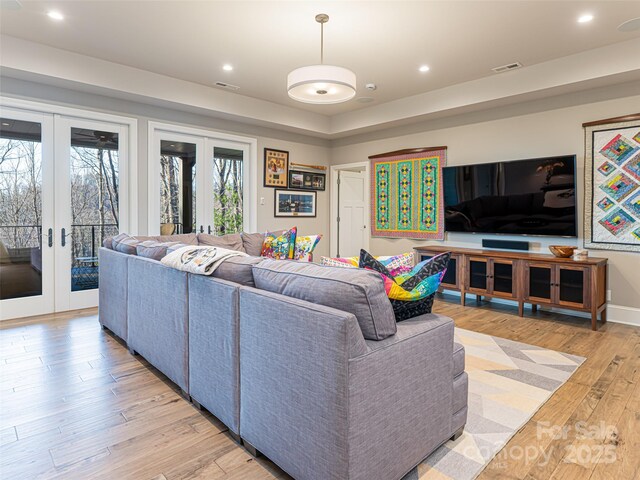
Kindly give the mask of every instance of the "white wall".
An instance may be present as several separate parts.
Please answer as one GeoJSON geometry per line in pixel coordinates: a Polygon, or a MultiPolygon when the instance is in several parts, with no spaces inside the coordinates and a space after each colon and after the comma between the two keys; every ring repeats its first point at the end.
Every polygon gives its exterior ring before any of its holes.
{"type": "MultiPolygon", "coordinates": [[[[346,144],[349,140],[342,141],[332,149],[332,164],[366,161],[370,155],[407,148],[446,145],[448,149],[448,165],[454,165],[568,154],[576,154],[578,167],[579,239],[574,239],[529,237],[533,250],[548,253],[547,247],[551,244],[583,244],[584,138],[582,123],[640,112],[640,94],[629,97],[557,109],[484,121],[477,114],[475,123],[408,134],[375,140],[368,139],[358,143],[346,144]]],[[[589,255],[609,258],[609,288],[611,292],[611,303],[625,307],[640,308],[640,254],[591,250],[589,255]]],[[[431,242],[401,239],[372,238],[370,244],[371,252],[378,255],[393,254],[410,250],[415,246],[431,242]]],[[[479,248],[482,239],[490,235],[451,234],[446,237],[447,244],[479,248]]],[[[524,239],[521,237],[499,236],[504,239],[524,239]]],[[[415,132],[415,125],[411,129],[415,132]]]]}

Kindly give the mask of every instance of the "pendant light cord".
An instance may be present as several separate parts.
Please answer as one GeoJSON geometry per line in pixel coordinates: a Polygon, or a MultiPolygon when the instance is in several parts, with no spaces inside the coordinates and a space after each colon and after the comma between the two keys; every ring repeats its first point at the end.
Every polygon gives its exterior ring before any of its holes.
{"type": "Polygon", "coordinates": [[[323,64],[324,49],[323,30],[324,26],[324,22],[321,22],[321,60],[320,64],[323,64]]]}

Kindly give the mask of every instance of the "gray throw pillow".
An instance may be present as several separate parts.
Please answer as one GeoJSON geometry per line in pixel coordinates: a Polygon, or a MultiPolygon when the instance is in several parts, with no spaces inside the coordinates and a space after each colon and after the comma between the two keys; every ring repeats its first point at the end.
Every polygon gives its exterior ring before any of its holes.
{"type": "Polygon", "coordinates": [[[122,233],[112,238],[112,244],[113,250],[130,255],[136,255],[136,247],[140,240],[125,233],[122,233]]]}
{"type": "Polygon", "coordinates": [[[152,240],[163,243],[166,242],[178,242],[190,245],[198,245],[197,234],[195,233],[189,233],[185,234],[162,235],[152,236],[136,236],[137,240],[144,241],[152,240]]]}
{"type": "Polygon", "coordinates": [[[246,253],[252,256],[260,256],[265,237],[264,233],[247,233],[243,232],[241,236],[244,247],[246,253]]]}
{"type": "Polygon", "coordinates": [[[217,236],[208,234],[201,233],[197,235],[198,243],[200,245],[212,246],[246,253],[244,248],[242,239],[240,234],[238,233],[221,236],[217,236]]]}
{"type": "Polygon", "coordinates": [[[167,251],[169,247],[180,244],[180,245],[184,245],[177,242],[157,242],[153,240],[150,240],[139,243],[136,247],[136,254],[139,256],[156,260],[160,261],[163,257],[167,255],[167,251]]]}

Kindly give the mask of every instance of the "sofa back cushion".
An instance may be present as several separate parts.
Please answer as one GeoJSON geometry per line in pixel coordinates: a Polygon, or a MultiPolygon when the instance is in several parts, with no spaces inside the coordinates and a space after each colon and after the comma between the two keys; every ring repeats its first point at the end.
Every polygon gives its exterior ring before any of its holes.
{"type": "Polygon", "coordinates": [[[217,236],[209,234],[201,233],[197,235],[198,244],[201,245],[212,246],[246,253],[244,248],[242,239],[240,233],[230,234],[222,236],[217,236]]]}
{"type": "Polygon", "coordinates": [[[197,233],[188,233],[186,234],[165,235],[149,236],[136,236],[137,240],[144,241],[152,240],[163,243],[166,242],[178,242],[183,243],[189,245],[198,245],[197,233]]]}
{"type": "Polygon", "coordinates": [[[265,234],[263,233],[249,233],[243,232],[241,236],[244,248],[246,253],[252,256],[260,256],[261,254],[262,246],[264,242],[265,234]]]}
{"type": "Polygon", "coordinates": [[[160,261],[163,257],[167,255],[168,248],[179,244],[183,245],[178,242],[159,242],[152,240],[148,240],[138,244],[136,247],[136,254],[142,257],[149,258],[160,261]]]}
{"type": "Polygon", "coordinates": [[[254,265],[256,265],[263,261],[264,259],[260,257],[244,256],[229,257],[217,267],[213,274],[213,277],[232,282],[245,286],[255,287],[252,269],[254,265]]]}
{"type": "Polygon", "coordinates": [[[285,295],[318,304],[335,308],[355,315],[365,339],[380,340],[396,333],[396,322],[391,304],[386,294],[382,280],[378,273],[366,270],[325,267],[313,264],[293,261],[280,261],[267,259],[252,268],[256,288],[285,295]]]}
{"type": "Polygon", "coordinates": [[[121,253],[132,255],[136,255],[136,248],[139,243],[141,243],[141,240],[135,237],[133,237],[125,233],[122,233],[112,238],[112,249],[121,253]]]}

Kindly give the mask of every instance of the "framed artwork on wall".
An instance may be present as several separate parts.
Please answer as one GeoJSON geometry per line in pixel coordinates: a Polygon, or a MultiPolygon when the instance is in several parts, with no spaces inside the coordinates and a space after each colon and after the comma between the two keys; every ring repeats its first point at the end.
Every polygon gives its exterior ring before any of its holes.
{"type": "Polygon", "coordinates": [[[326,174],[322,173],[307,172],[294,170],[289,170],[289,188],[305,190],[312,190],[323,191],[325,190],[326,174]]]}
{"type": "Polygon", "coordinates": [[[313,191],[281,190],[276,188],[275,192],[274,213],[274,217],[316,217],[316,207],[317,193],[313,191]]]}
{"type": "Polygon", "coordinates": [[[640,252],[640,114],[626,116],[582,124],[585,130],[585,248],[640,252]]]}
{"type": "Polygon", "coordinates": [[[285,151],[268,148],[264,148],[264,187],[287,188],[289,159],[289,152],[285,151]]]}

